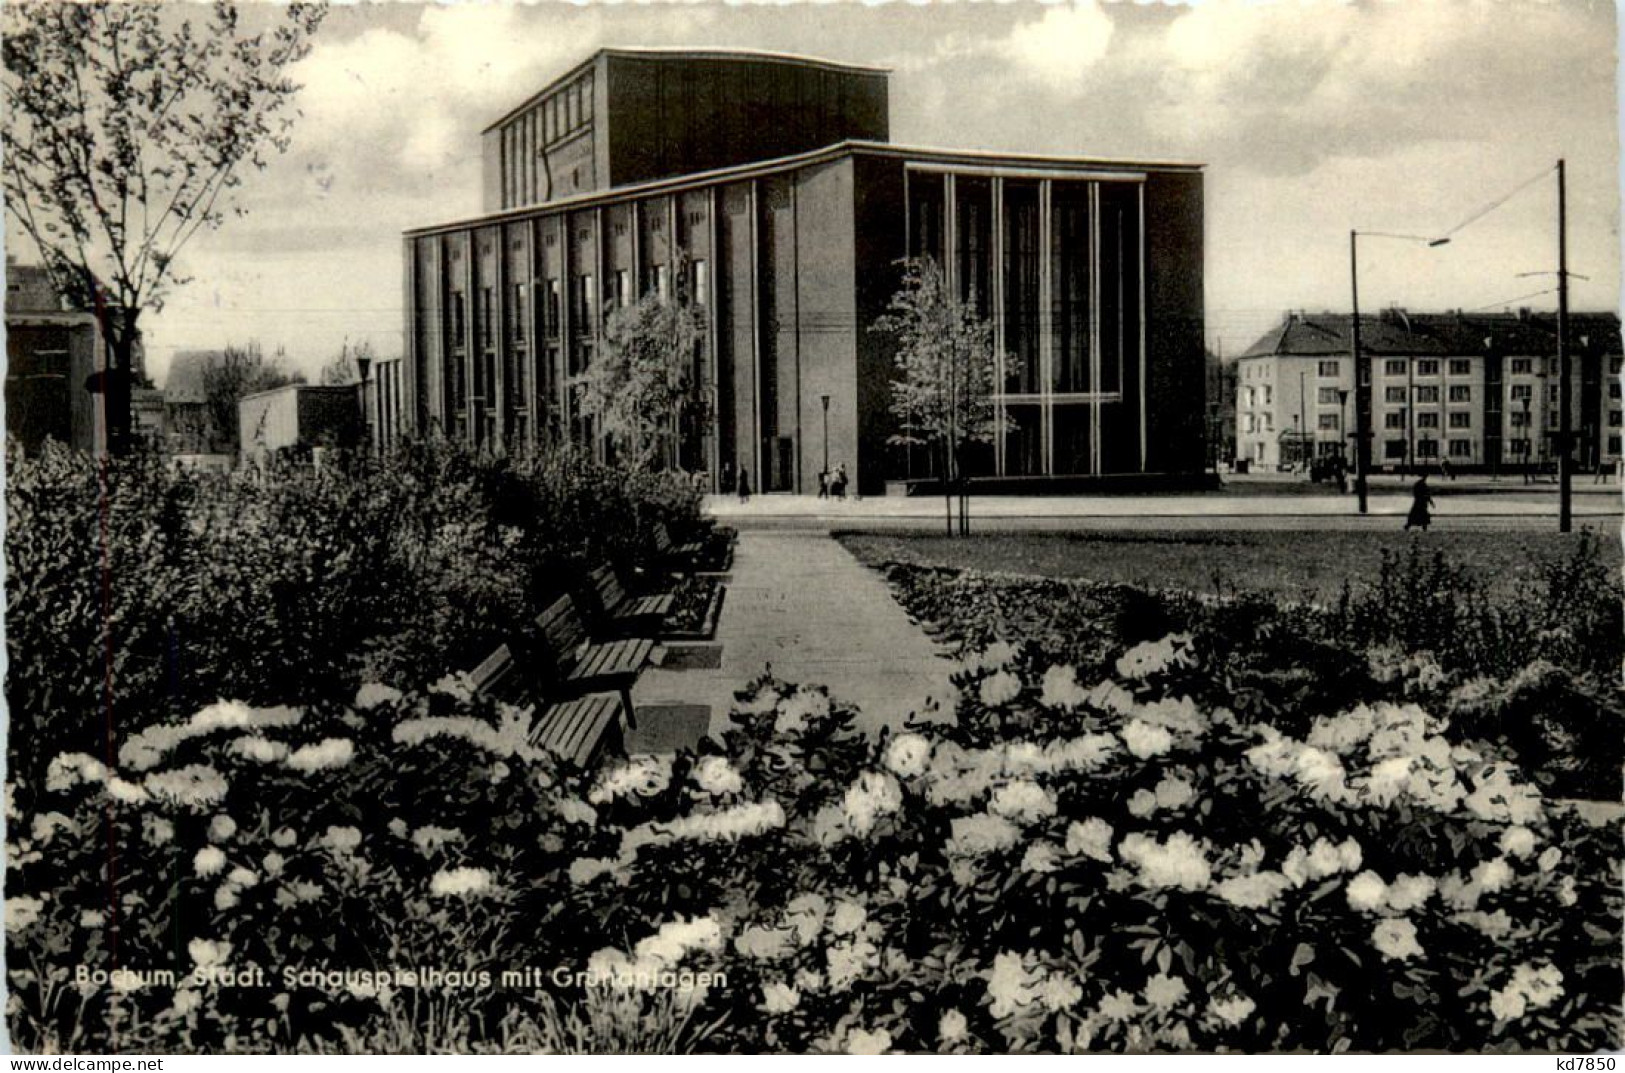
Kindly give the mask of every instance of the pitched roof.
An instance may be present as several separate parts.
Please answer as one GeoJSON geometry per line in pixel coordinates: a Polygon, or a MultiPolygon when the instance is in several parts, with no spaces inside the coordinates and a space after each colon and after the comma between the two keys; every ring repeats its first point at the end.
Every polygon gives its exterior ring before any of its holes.
{"type": "MultiPolygon", "coordinates": [[[[1507,313],[1408,313],[1397,308],[1360,316],[1361,352],[1379,356],[1440,356],[1476,354],[1491,350],[1502,354],[1538,356],[1556,353],[1556,318],[1553,314],[1507,313]]],[[[1352,354],[1352,317],[1347,314],[1317,314],[1289,313],[1280,326],[1269,331],[1240,356],[1244,358],[1271,356],[1310,357],[1352,354]]],[[[1569,335],[1574,352],[1585,350],[1614,354],[1621,353],[1620,319],[1615,313],[1571,313],[1569,335]]]]}
{"type": "Polygon", "coordinates": [[[223,352],[210,350],[177,351],[172,359],[163,389],[166,403],[203,403],[205,399],[204,380],[207,369],[221,360],[223,352]]]}

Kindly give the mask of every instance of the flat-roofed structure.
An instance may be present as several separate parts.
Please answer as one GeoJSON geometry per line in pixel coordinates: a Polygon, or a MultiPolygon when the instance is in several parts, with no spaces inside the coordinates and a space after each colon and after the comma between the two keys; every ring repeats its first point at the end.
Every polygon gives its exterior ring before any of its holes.
{"type": "Polygon", "coordinates": [[[570,392],[602,343],[605,309],[648,293],[682,292],[705,309],[705,334],[692,371],[707,393],[711,420],[683,431],[678,462],[723,488],[743,467],[758,490],[814,492],[824,459],[844,465],[863,493],[936,476],[929,453],[894,445],[889,403],[896,344],[871,330],[900,284],[902,258],[928,255],[943,265],[952,288],[993,322],[1001,351],[998,403],[1009,431],[969,460],[975,475],[1012,480],[1195,475],[1204,464],[1203,233],[1202,173],[1198,165],[913,148],[887,142],[885,71],[760,53],[603,50],[531,98],[486,131],[488,214],[409,232],[406,237],[407,353],[400,396],[410,425],[489,444],[596,439],[570,392]],[[561,112],[590,123],[581,188],[560,188],[548,118],[579,87],[595,104],[561,112]],[[729,84],[773,87],[747,99],[715,89],[729,84]],[[540,173],[533,145],[551,154],[540,173]]]}

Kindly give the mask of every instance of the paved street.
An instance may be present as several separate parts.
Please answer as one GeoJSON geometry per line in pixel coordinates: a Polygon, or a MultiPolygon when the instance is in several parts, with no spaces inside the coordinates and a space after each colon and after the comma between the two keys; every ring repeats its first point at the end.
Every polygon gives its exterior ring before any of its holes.
{"type": "Polygon", "coordinates": [[[932,699],[950,696],[949,664],[895,602],[883,580],[820,531],[741,531],[715,642],[722,646],[721,666],[713,670],[656,668],[641,675],[634,692],[634,704],[652,720],[673,719],[687,724],[688,733],[669,734],[652,725],[629,744],[635,752],[641,739],[670,747],[672,737],[699,736],[698,708],[709,710],[707,727],[713,734],[723,726],[735,692],[771,667],[773,674],[789,681],[827,684],[835,696],[858,706],[864,729],[901,725],[910,714],[926,710],[932,699]]]}

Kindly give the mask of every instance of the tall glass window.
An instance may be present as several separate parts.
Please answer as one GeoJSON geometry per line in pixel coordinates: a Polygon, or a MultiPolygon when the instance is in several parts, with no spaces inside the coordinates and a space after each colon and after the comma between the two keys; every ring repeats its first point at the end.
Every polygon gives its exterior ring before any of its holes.
{"type": "Polygon", "coordinates": [[[958,177],[955,184],[955,263],[959,295],[979,316],[986,317],[991,311],[992,245],[992,196],[990,180],[971,177],[958,177]]]}
{"type": "Polygon", "coordinates": [[[1037,183],[1012,181],[1005,184],[1004,207],[1004,308],[1006,363],[1004,391],[1011,394],[1036,394],[1041,390],[1039,333],[1040,311],[1039,189],[1037,183]]]}
{"type": "Polygon", "coordinates": [[[1052,283],[1051,322],[1053,360],[1052,389],[1057,393],[1089,392],[1093,387],[1090,372],[1091,235],[1089,212],[1089,184],[1058,182],[1052,186],[1051,239],[1052,283]]]}
{"type": "Polygon", "coordinates": [[[1100,378],[1095,390],[1109,394],[1123,391],[1124,378],[1139,365],[1139,190],[1134,183],[1100,183],[1099,189],[1099,326],[1100,378]]]}
{"type": "Polygon", "coordinates": [[[940,265],[944,264],[945,234],[944,205],[944,176],[937,173],[910,173],[908,180],[909,190],[910,256],[918,258],[929,257],[940,265]]]}

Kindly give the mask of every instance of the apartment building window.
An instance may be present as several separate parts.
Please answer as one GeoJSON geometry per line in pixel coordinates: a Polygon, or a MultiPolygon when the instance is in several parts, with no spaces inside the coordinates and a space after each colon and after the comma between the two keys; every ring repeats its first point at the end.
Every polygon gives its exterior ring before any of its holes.
{"type": "Polygon", "coordinates": [[[591,274],[580,274],[572,280],[571,308],[572,316],[572,327],[575,334],[591,334],[597,309],[595,281],[591,274]]]}
{"type": "Polygon", "coordinates": [[[1243,399],[1245,407],[1251,407],[1255,405],[1255,389],[1250,386],[1243,389],[1243,399]]]}
{"type": "Polygon", "coordinates": [[[1560,364],[1559,359],[1555,356],[1551,356],[1546,359],[1546,370],[1549,375],[1558,375],[1560,370],[1560,364]]]}
{"type": "Polygon", "coordinates": [[[652,290],[661,302],[667,301],[670,296],[670,277],[668,265],[662,264],[655,266],[652,278],[652,290]]]}
{"type": "Polygon", "coordinates": [[[1417,415],[1417,428],[1439,428],[1439,414],[1436,412],[1420,411],[1417,415]]]}
{"type": "Polygon", "coordinates": [[[513,284],[513,295],[510,310],[511,326],[511,336],[515,343],[522,344],[526,341],[527,333],[527,289],[524,283],[513,284]]]}
{"type": "Polygon", "coordinates": [[[606,297],[620,308],[625,308],[634,303],[635,297],[632,290],[630,274],[629,270],[621,269],[615,271],[614,282],[614,292],[606,297]]]}
{"type": "Polygon", "coordinates": [[[1263,431],[1268,432],[1273,432],[1273,414],[1269,412],[1262,413],[1263,431]]]}
{"type": "Polygon", "coordinates": [[[1471,401],[1471,389],[1470,385],[1451,385],[1449,389],[1448,397],[1450,402],[1455,403],[1465,403],[1471,401]]]}
{"type": "Polygon", "coordinates": [[[1385,375],[1394,376],[1403,376],[1406,372],[1406,362],[1402,359],[1389,359],[1384,362],[1384,371],[1385,375]]]}
{"type": "Polygon", "coordinates": [[[1609,384],[1608,395],[1609,399],[1620,399],[1622,396],[1622,385],[1617,382],[1609,384]]]}
{"type": "Polygon", "coordinates": [[[479,296],[479,307],[478,311],[479,321],[479,334],[480,344],[483,349],[488,349],[494,346],[495,331],[494,314],[494,295],[493,288],[486,286],[481,288],[479,296]]]}
{"type": "Polygon", "coordinates": [[[1338,389],[1334,387],[1321,387],[1318,391],[1318,402],[1322,405],[1337,405],[1339,401],[1338,389]]]}
{"type": "Polygon", "coordinates": [[[1384,397],[1384,402],[1391,403],[1402,404],[1406,402],[1406,389],[1402,386],[1389,386],[1385,388],[1384,397]]]}
{"type": "Polygon", "coordinates": [[[1402,439],[1391,439],[1384,442],[1384,458],[1390,460],[1403,459],[1406,455],[1407,442],[1402,439]]]}
{"type": "Polygon", "coordinates": [[[1334,432],[1339,430],[1340,424],[1340,415],[1336,413],[1324,413],[1319,415],[1319,426],[1320,430],[1334,432]]]}
{"type": "Polygon", "coordinates": [[[1547,426],[1554,429],[1559,427],[1560,412],[1554,410],[1550,410],[1547,416],[1547,426]]]}
{"type": "Polygon", "coordinates": [[[1246,415],[1245,424],[1245,431],[1248,433],[1256,433],[1258,430],[1258,421],[1256,415],[1250,413],[1246,415]]]}
{"type": "Polygon", "coordinates": [[[1621,427],[1622,414],[1622,410],[1610,410],[1608,417],[1608,427],[1614,428],[1621,427]]]}
{"type": "Polygon", "coordinates": [[[1428,359],[1417,362],[1417,375],[1422,376],[1436,376],[1439,372],[1439,362],[1436,360],[1428,359]]]}
{"type": "Polygon", "coordinates": [[[1451,439],[1448,448],[1450,457],[1460,459],[1470,458],[1472,454],[1472,441],[1464,439],[1451,439]]]}
{"type": "Polygon", "coordinates": [[[1510,396],[1512,400],[1517,401],[1532,399],[1533,395],[1531,384],[1516,384],[1511,386],[1511,392],[1510,396]]]}
{"type": "Polygon", "coordinates": [[[1511,373],[1514,375],[1528,375],[1533,373],[1533,361],[1529,358],[1514,358],[1511,362],[1511,373]]]}
{"type": "Polygon", "coordinates": [[[544,331],[549,338],[556,338],[560,335],[561,317],[561,282],[555,278],[550,278],[545,281],[544,313],[545,319],[544,331]]]}
{"type": "Polygon", "coordinates": [[[1607,450],[1610,455],[1619,455],[1621,452],[1621,436],[1609,436],[1607,442],[1607,450]]]}
{"type": "Polygon", "coordinates": [[[1471,363],[1470,359],[1450,359],[1448,366],[1449,373],[1453,376],[1459,376],[1470,375],[1471,369],[1471,363]]]}
{"type": "Polygon", "coordinates": [[[1334,359],[1332,360],[1322,360],[1318,362],[1318,375],[1321,377],[1338,377],[1340,374],[1340,362],[1334,359]]]}
{"type": "Polygon", "coordinates": [[[454,292],[451,296],[449,326],[452,347],[458,351],[464,347],[466,319],[465,297],[462,292],[454,292]]]}
{"type": "Polygon", "coordinates": [[[1263,399],[1264,405],[1271,405],[1273,401],[1273,390],[1271,385],[1265,385],[1263,389],[1263,399]]]}
{"type": "Polygon", "coordinates": [[[1402,407],[1401,409],[1388,412],[1384,415],[1384,427],[1387,429],[1402,429],[1406,428],[1406,411],[1402,407]]]}
{"type": "Polygon", "coordinates": [[[1512,411],[1508,414],[1510,427],[1515,428],[1524,428],[1528,426],[1530,422],[1530,415],[1526,412],[1512,411]]]}
{"type": "Polygon", "coordinates": [[[1625,367],[1625,359],[1619,356],[1610,357],[1610,373],[1617,376],[1625,367]]]}
{"type": "Polygon", "coordinates": [[[1452,412],[1449,416],[1449,427],[1453,429],[1466,429],[1471,428],[1472,422],[1471,420],[1472,416],[1470,412],[1452,412]]]}
{"type": "Polygon", "coordinates": [[[1438,455],[1438,441],[1431,439],[1420,439],[1417,443],[1417,453],[1418,457],[1428,459],[1436,458],[1438,455]]]}
{"type": "Polygon", "coordinates": [[[1418,403],[1426,403],[1437,404],[1439,400],[1439,388],[1436,386],[1418,386],[1416,389],[1418,403]]]}
{"type": "Polygon", "coordinates": [[[1548,386],[1548,397],[1551,402],[1557,403],[1559,400],[1560,385],[1555,383],[1548,386]]]}

